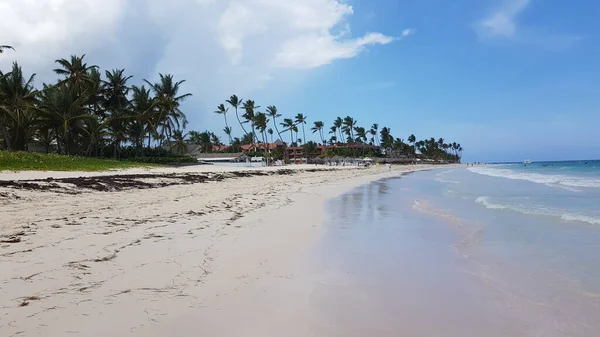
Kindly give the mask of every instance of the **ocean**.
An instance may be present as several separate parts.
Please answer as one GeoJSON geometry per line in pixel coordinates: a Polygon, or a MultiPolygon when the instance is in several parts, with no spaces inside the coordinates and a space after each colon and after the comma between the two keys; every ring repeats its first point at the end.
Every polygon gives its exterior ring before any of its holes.
{"type": "Polygon", "coordinates": [[[332,322],[349,321],[347,335],[410,336],[600,336],[600,161],[582,161],[478,166],[423,171],[362,186],[330,202],[330,218],[317,255],[324,273],[337,275],[323,291],[332,299],[322,303],[332,322]],[[355,318],[361,310],[365,316],[360,319],[355,318]]]}

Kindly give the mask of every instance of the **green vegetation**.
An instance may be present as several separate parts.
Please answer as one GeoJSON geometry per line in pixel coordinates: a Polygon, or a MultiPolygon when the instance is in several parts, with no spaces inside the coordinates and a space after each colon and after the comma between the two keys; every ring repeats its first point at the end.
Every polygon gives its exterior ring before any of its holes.
{"type": "Polygon", "coordinates": [[[138,163],[136,162],[84,157],[53,154],[46,154],[17,151],[6,151],[0,150],[0,171],[7,170],[19,171],[24,170],[59,171],[102,171],[112,169],[122,169],[135,167],[150,166],[150,164],[138,163]]]}
{"type": "MultiPolygon", "coordinates": [[[[180,106],[191,94],[182,92],[183,80],[176,81],[172,75],[160,73],[155,83],[144,79],[139,85],[132,84],[132,76],[127,75],[124,68],[101,72],[98,66],[86,63],[85,55],[56,60],[57,67],[54,71],[58,77],[53,83],[43,83],[37,89],[34,85],[35,74],[27,76],[16,61],[8,72],[0,72],[0,149],[12,151],[40,151],[75,156],[62,160],[54,156],[58,162],[78,161],[82,157],[105,158],[152,163],[193,162],[194,158],[184,157],[190,144],[200,145],[202,152],[240,152],[243,145],[272,141],[275,134],[282,141],[289,138],[288,146],[305,146],[310,157],[315,155],[317,145],[352,144],[368,144],[381,148],[374,155],[390,157],[422,158],[456,162],[460,161],[462,147],[457,142],[447,143],[442,139],[431,138],[418,141],[414,135],[408,136],[408,141],[392,136],[390,128],[373,124],[370,128],[360,126],[357,120],[350,116],[336,118],[329,129],[329,140],[326,135],[327,127],[323,121],[314,121],[311,125],[306,115],[298,113],[292,118],[286,118],[271,104],[262,113],[255,101],[232,96],[216,108],[215,113],[223,116],[224,126],[223,132],[227,137],[228,147],[224,145],[216,134],[210,131],[185,133],[187,119],[180,106]],[[313,135],[317,133],[320,143],[311,143],[306,137],[306,124],[313,135]],[[230,112],[235,113],[236,125],[227,117],[230,112]],[[236,129],[241,131],[236,138],[236,129]]],[[[328,155],[363,156],[365,151],[333,149],[328,155]]],[[[283,157],[283,153],[268,154],[266,147],[256,147],[264,149],[263,155],[275,158],[283,157]]],[[[0,53],[10,51],[13,47],[0,45],[0,53]]]]}

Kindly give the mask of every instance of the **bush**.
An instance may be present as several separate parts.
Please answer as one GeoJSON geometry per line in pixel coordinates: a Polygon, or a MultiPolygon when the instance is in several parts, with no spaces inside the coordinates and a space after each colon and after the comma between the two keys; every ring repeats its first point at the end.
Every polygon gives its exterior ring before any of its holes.
{"type": "Polygon", "coordinates": [[[102,171],[112,169],[121,169],[134,167],[147,166],[138,162],[136,163],[129,161],[119,161],[107,159],[94,158],[53,154],[48,154],[29,152],[16,152],[0,150],[0,171],[5,170],[16,170],[14,171],[29,170],[60,171],[102,171]]]}

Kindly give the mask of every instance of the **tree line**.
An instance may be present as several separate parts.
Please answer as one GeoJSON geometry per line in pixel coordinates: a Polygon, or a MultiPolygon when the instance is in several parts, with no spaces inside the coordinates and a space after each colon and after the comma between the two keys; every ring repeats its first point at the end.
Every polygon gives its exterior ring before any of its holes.
{"type": "MultiPolygon", "coordinates": [[[[96,157],[112,157],[116,158],[152,156],[167,149],[175,153],[185,154],[188,144],[198,144],[204,152],[211,152],[215,146],[225,145],[217,134],[210,131],[185,133],[187,118],[181,107],[182,102],[193,94],[181,90],[185,80],[176,80],[171,74],[159,74],[159,80],[154,83],[144,79],[140,85],[132,84],[132,77],[122,69],[100,71],[99,67],[85,62],[85,55],[74,55],[69,58],[56,60],[54,72],[59,76],[54,83],[43,83],[40,89],[34,86],[35,74],[27,76],[16,61],[8,72],[0,72],[0,132],[4,150],[29,150],[31,144],[43,147],[47,152],[96,157]]],[[[408,136],[408,142],[392,136],[390,128],[374,124],[369,128],[359,126],[353,117],[337,117],[328,128],[323,121],[314,121],[309,128],[307,116],[301,113],[289,118],[283,117],[274,105],[267,106],[263,113],[255,101],[233,95],[217,107],[215,112],[223,117],[226,148],[219,150],[237,153],[244,144],[271,143],[278,138],[289,146],[307,146],[307,132],[312,133],[319,144],[330,145],[343,143],[358,144],[368,144],[380,147],[387,156],[401,155],[413,157],[420,153],[428,158],[458,161],[462,150],[460,144],[431,139],[417,141],[414,135],[408,136]],[[233,131],[239,127],[240,132],[233,131]]],[[[0,53],[10,50],[11,46],[0,46],[0,53]]]]}

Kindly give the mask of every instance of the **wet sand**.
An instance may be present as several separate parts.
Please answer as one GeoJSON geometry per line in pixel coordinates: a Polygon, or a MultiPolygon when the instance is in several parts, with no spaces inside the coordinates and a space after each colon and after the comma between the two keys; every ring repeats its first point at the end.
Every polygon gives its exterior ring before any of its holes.
{"type": "Polygon", "coordinates": [[[370,181],[428,167],[397,167],[390,173],[386,168],[318,170],[305,166],[289,171],[252,169],[244,170],[205,168],[165,169],[159,172],[146,170],[96,174],[27,172],[1,174],[0,199],[0,285],[0,330],[3,336],[63,336],[69,334],[84,336],[206,336],[335,335],[336,330],[315,304],[319,286],[328,280],[328,276],[316,271],[309,257],[323,232],[323,223],[326,218],[325,201],[370,181]]]}

